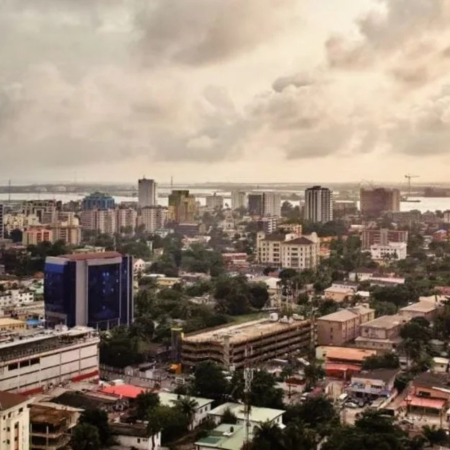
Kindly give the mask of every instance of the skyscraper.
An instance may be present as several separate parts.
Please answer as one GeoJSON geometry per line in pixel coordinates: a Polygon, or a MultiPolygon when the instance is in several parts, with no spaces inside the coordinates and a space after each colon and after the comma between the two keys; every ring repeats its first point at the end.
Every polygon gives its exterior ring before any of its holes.
{"type": "Polygon", "coordinates": [[[333,211],[332,192],[330,189],[319,186],[314,186],[314,187],[306,189],[305,194],[305,220],[315,223],[325,223],[333,220],[333,211]]]}
{"type": "Polygon", "coordinates": [[[108,194],[99,192],[95,192],[87,196],[83,200],[82,205],[82,209],[86,211],[87,210],[107,210],[115,207],[115,199],[108,194]]]}
{"type": "Polygon", "coordinates": [[[258,216],[262,216],[263,214],[263,194],[261,193],[252,193],[248,195],[248,206],[249,214],[251,215],[258,216]]]}
{"type": "Polygon", "coordinates": [[[362,188],[360,192],[360,209],[362,214],[368,217],[378,218],[385,212],[389,211],[392,212],[396,212],[400,211],[400,191],[396,189],[375,188],[369,189],[362,188]]]}
{"type": "Polygon", "coordinates": [[[132,323],[133,317],[133,258],[129,256],[124,256],[117,252],[77,254],[56,257],[47,257],[45,265],[44,294],[46,322],[51,326],[57,324],[65,324],[70,327],[79,326],[88,326],[100,329],[108,329],[118,325],[128,325],[132,323]]]}
{"type": "Polygon", "coordinates": [[[241,191],[234,191],[232,192],[231,193],[231,208],[234,210],[242,208],[247,208],[247,197],[245,192],[241,191]]]}
{"type": "Polygon", "coordinates": [[[157,185],[155,181],[144,177],[143,179],[138,180],[138,205],[140,208],[152,206],[157,206],[157,185]]]}
{"type": "Polygon", "coordinates": [[[276,216],[281,217],[281,194],[277,192],[263,192],[263,216],[276,216]]]}
{"type": "Polygon", "coordinates": [[[0,239],[4,239],[4,205],[2,204],[0,204],[0,239]]]}
{"type": "Polygon", "coordinates": [[[169,197],[168,220],[173,222],[180,223],[191,223],[195,222],[195,211],[196,207],[195,202],[195,196],[189,194],[189,190],[173,190],[169,197]]]}

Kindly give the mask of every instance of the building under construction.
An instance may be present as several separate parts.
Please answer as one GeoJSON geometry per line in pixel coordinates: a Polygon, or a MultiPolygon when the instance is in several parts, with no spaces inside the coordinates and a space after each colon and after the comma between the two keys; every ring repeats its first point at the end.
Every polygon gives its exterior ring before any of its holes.
{"type": "Polygon", "coordinates": [[[277,314],[271,314],[270,318],[187,335],[181,338],[181,361],[183,366],[192,367],[202,361],[209,360],[214,361],[226,367],[242,368],[246,364],[256,364],[276,358],[287,358],[293,355],[305,354],[315,343],[314,323],[310,320],[305,320],[295,314],[291,319],[285,318],[278,320],[277,314]]]}

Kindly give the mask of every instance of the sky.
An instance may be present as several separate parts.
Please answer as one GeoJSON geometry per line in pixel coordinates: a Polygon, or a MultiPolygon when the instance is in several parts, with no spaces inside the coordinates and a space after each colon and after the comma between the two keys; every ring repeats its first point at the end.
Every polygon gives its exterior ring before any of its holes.
{"type": "Polygon", "coordinates": [[[261,182],[359,182],[364,180],[402,183],[407,172],[420,176],[420,182],[448,181],[450,126],[450,0],[23,0],[0,1],[0,184],[11,180],[132,182],[143,175],[166,183],[173,175],[175,182],[261,182]]]}

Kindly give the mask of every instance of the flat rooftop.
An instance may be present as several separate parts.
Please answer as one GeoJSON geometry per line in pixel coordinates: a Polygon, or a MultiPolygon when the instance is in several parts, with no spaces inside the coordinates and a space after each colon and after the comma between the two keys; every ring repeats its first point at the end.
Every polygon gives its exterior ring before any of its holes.
{"type": "Polygon", "coordinates": [[[237,343],[261,336],[279,332],[285,330],[293,329],[302,324],[309,322],[305,320],[293,320],[289,323],[284,323],[280,321],[272,321],[269,319],[263,319],[244,323],[198,333],[186,336],[183,338],[183,342],[193,343],[208,342],[223,342],[226,337],[229,337],[231,343],[237,343]]]}
{"type": "Polygon", "coordinates": [[[69,254],[58,257],[64,259],[71,261],[75,261],[95,259],[106,259],[120,257],[124,256],[120,253],[115,251],[107,251],[103,252],[93,252],[87,253],[69,254]]]}
{"type": "Polygon", "coordinates": [[[397,315],[386,315],[360,325],[363,327],[367,327],[384,329],[388,329],[396,327],[407,322],[403,316],[397,315]]]}
{"type": "Polygon", "coordinates": [[[409,305],[400,309],[400,311],[422,312],[425,313],[429,312],[433,312],[437,307],[438,306],[433,303],[428,301],[419,301],[419,302],[409,305]]]}
{"type": "Polygon", "coordinates": [[[71,418],[72,412],[67,410],[54,408],[37,404],[35,404],[30,406],[30,422],[34,424],[42,424],[57,425],[66,420],[71,418]]]}

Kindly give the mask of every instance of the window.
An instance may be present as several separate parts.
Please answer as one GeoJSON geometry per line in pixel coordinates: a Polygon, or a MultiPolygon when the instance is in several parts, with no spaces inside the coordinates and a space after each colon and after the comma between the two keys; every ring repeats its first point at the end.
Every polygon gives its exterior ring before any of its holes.
{"type": "Polygon", "coordinates": [[[137,442],[138,444],[142,441],[141,440],[140,438],[137,438],[137,442]]]}

